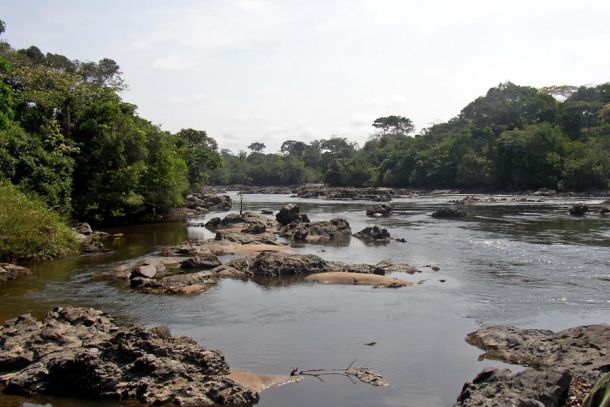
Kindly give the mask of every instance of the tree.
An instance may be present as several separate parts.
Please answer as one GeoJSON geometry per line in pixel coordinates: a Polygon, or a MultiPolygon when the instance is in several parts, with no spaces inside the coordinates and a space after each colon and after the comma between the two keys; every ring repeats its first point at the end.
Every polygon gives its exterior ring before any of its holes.
{"type": "Polygon", "coordinates": [[[180,130],[176,135],[177,142],[177,146],[186,163],[188,170],[188,178],[189,182],[192,186],[199,185],[206,181],[209,175],[209,172],[217,168],[222,165],[221,158],[217,151],[218,147],[216,141],[208,136],[206,132],[189,128],[180,130]]]}
{"type": "Polygon", "coordinates": [[[263,151],[266,147],[267,146],[263,143],[259,142],[252,142],[247,148],[253,152],[259,153],[263,151]]]}
{"type": "Polygon", "coordinates": [[[381,117],[376,119],[371,125],[377,129],[379,135],[384,135],[405,136],[414,131],[415,128],[413,122],[408,118],[400,116],[388,116],[386,117],[381,117]]]}
{"type": "Polygon", "coordinates": [[[282,143],[280,150],[283,153],[300,157],[302,157],[306,150],[307,146],[304,142],[293,140],[287,140],[282,143]]]}

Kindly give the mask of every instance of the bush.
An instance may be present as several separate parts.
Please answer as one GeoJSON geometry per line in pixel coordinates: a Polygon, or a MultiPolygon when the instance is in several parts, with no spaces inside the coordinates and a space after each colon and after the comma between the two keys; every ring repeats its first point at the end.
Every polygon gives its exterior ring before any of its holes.
{"type": "Polygon", "coordinates": [[[59,214],[51,210],[37,197],[24,194],[13,185],[5,181],[0,181],[0,260],[12,261],[23,259],[46,260],[69,254],[76,253],[78,246],[77,239],[65,223],[59,214]]]}

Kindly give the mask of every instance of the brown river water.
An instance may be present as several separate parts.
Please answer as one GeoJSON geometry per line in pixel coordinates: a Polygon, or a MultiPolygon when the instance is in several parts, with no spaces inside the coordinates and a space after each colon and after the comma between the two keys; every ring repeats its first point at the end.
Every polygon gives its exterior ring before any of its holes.
{"type": "MultiPolygon", "coordinates": [[[[387,228],[393,237],[405,238],[407,243],[393,242],[384,246],[369,246],[355,238],[343,245],[301,245],[289,249],[295,253],[313,253],[329,260],[374,263],[386,259],[413,264],[423,271],[414,275],[396,273],[392,276],[423,284],[397,289],[376,289],[366,286],[317,285],[300,280],[242,281],[226,279],[201,296],[166,296],[136,293],[118,285],[92,278],[93,272],[111,268],[117,262],[149,254],[161,246],[213,236],[209,231],[195,225],[218,213],[180,223],[141,225],[106,230],[112,233],[122,232],[126,237],[112,241],[112,252],[32,265],[35,275],[0,286],[0,321],[28,312],[40,317],[57,305],[93,306],[111,314],[120,322],[136,322],[146,326],[167,325],[175,335],[188,335],[206,347],[221,349],[231,366],[264,374],[287,374],[293,369],[343,368],[355,359],[354,366],[365,366],[382,374],[392,386],[379,388],[360,383],[355,384],[341,376],[325,378],[323,382],[311,378],[263,392],[258,406],[272,407],[289,406],[452,406],[463,384],[486,366],[520,368],[489,361],[477,361],[479,351],[463,342],[466,334],[482,325],[501,324],[556,329],[591,323],[610,323],[610,217],[593,214],[583,218],[569,217],[567,208],[577,200],[543,198],[542,202],[525,203],[506,200],[469,207],[471,217],[459,220],[434,219],[428,215],[456,196],[432,196],[394,200],[394,216],[381,219],[366,218],[364,211],[370,203],[295,199],[285,195],[244,195],[245,210],[277,209],[285,202],[296,202],[313,221],[342,217],[349,221],[354,232],[374,223],[387,228]],[[439,272],[425,266],[438,266],[439,272]]],[[[132,405],[127,403],[56,398],[27,399],[0,395],[0,406],[106,407],[132,405]]]]}

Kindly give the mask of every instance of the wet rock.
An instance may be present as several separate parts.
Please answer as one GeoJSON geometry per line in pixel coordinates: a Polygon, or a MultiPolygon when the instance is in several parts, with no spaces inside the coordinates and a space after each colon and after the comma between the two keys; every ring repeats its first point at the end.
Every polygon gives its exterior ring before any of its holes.
{"type": "Polygon", "coordinates": [[[275,213],[271,210],[267,210],[263,209],[262,211],[261,209],[261,214],[269,215],[273,215],[271,214],[275,213]]]}
{"type": "Polygon", "coordinates": [[[293,222],[299,218],[299,214],[300,210],[298,206],[294,204],[288,203],[283,205],[279,212],[276,215],[276,220],[282,225],[287,225],[293,222]]]}
{"type": "Polygon", "coordinates": [[[235,224],[244,223],[244,221],[241,215],[237,214],[229,214],[224,217],[221,222],[221,226],[226,226],[235,224]]]}
{"type": "Polygon", "coordinates": [[[449,207],[445,207],[437,210],[432,213],[431,216],[435,218],[462,218],[467,216],[467,213],[456,208],[449,207]]]}
{"type": "Polygon", "coordinates": [[[392,211],[392,207],[390,205],[386,204],[379,204],[369,207],[366,211],[366,215],[372,217],[379,217],[388,216],[390,215],[392,211]]]}
{"type": "Polygon", "coordinates": [[[77,233],[86,236],[92,235],[93,231],[91,227],[88,223],[81,223],[71,229],[77,233]]]}
{"type": "Polygon", "coordinates": [[[298,240],[306,240],[310,242],[321,241],[343,241],[348,240],[351,236],[351,228],[348,222],[343,219],[337,218],[329,221],[307,222],[294,222],[281,228],[279,232],[280,236],[291,239],[298,240]]]}
{"type": "Polygon", "coordinates": [[[193,256],[181,262],[181,268],[186,269],[208,269],[217,267],[221,265],[220,260],[216,256],[211,253],[206,253],[193,256]]]}
{"type": "Polygon", "coordinates": [[[602,206],[598,211],[599,214],[605,214],[610,213],[610,207],[604,206],[602,206]]]}
{"type": "MultiPolygon", "coordinates": [[[[575,327],[558,332],[534,329],[523,329],[507,326],[495,326],[481,329],[469,334],[466,339],[468,343],[486,351],[480,358],[497,360],[530,367],[523,372],[514,375],[509,371],[484,370],[471,384],[466,384],[458,401],[458,406],[490,405],[508,405],[519,400],[510,398],[516,394],[520,396],[527,395],[526,399],[530,404],[511,404],[523,405],[563,406],[574,377],[575,383],[592,383],[610,368],[610,353],[607,348],[610,341],[610,325],[604,324],[575,327]],[[488,404],[477,404],[476,400],[486,399],[488,404]],[[490,386],[477,384],[490,381],[490,386]],[[538,400],[540,404],[533,404],[530,400],[538,400]],[[494,393],[494,388],[501,390],[494,393]]],[[[578,400],[572,400],[570,405],[579,405],[578,400]]]]}
{"type": "Polygon", "coordinates": [[[3,282],[16,279],[23,276],[31,275],[31,271],[29,269],[14,264],[6,263],[0,263],[0,282],[3,282]]]}
{"type": "Polygon", "coordinates": [[[589,208],[587,205],[583,204],[577,204],[572,206],[569,210],[569,214],[572,216],[584,216],[589,212],[589,208]]]}
{"type": "Polygon", "coordinates": [[[354,234],[353,236],[364,240],[373,242],[378,243],[389,243],[391,239],[390,233],[386,229],[376,225],[366,228],[354,234]]]}
{"type": "Polygon", "coordinates": [[[274,277],[298,275],[310,274],[320,272],[328,271],[330,267],[329,263],[316,255],[301,255],[277,253],[262,253],[257,256],[241,258],[230,261],[227,265],[242,272],[250,276],[267,276],[274,277]]]}
{"type": "Polygon", "coordinates": [[[87,253],[97,253],[110,251],[110,249],[107,249],[101,241],[93,241],[87,240],[81,244],[81,248],[82,252],[87,253]]]}
{"type": "Polygon", "coordinates": [[[603,369],[610,366],[610,352],[607,347],[610,342],[610,325],[602,324],[575,327],[555,333],[549,330],[523,329],[507,326],[497,326],[481,329],[469,334],[465,340],[470,344],[487,351],[480,357],[505,361],[509,363],[529,366],[540,369],[552,367],[563,367],[578,372],[603,369]]]}
{"type": "Polygon", "coordinates": [[[214,217],[205,223],[205,227],[209,229],[215,229],[220,227],[222,222],[222,219],[219,217],[214,217]]]}
{"type": "Polygon", "coordinates": [[[230,369],[221,352],[203,348],[190,338],[171,336],[167,329],[146,329],[137,325],[118,327],[106,313],[92,309],[67,307],[53,309],[41,323],[26,315],[5,322],[0,329],[0,369],[3,373],[0,381],[6,385],[5,392],[17,394],[44,394],[120,400],[133,400],[150,405],[195,405],[199,406],[228,405],[236,406],[249,405],[258,401],[259,396],[256,391],[245,388],[229,378],[230,369]]]}
{"type": "Polygon", "coordinates": [[[515,374],[508,369],[500,370],[488,368],[477,375],[472,382],[465,384],[454,407],[508,406],[555,407],[564,406],[571,379],[571,373],[565,369],[557,369],[541,372],[531,368],[515,374]]]}

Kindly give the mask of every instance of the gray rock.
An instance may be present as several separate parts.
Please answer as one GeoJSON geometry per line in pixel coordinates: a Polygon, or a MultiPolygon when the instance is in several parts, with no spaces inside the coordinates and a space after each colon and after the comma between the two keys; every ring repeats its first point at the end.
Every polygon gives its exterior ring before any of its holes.
{"type": "Polygon", "coordinates": [[[367,208],[366,213],[367,216],[376,217],[384,216],[388,216],[390,215],[392,211],[392,207],[388,204],[378,204],[367,208]]]}
{"type": "Polygon", "coordinates": [[[219,217],[214,217],[205,223],[205,227],[209,229],[215,229],[221,226],[222,219],[219,217]]]}
{"type": "Polygon", "coordinates": [[[92,235],[93,231],[91,227],[88,223],[81,223],[71,229],[77,233],[87,236],[92,235]]]}
{"type": "Polygon", "coordinates": [[[43,394],[127,400],[133,400],[150,405],[184,405],[211,406],[218,405],[245,406],[258,402],[259,394],[234,382],[227,377],[230,370],[221,352],[203,348],[190,338],[173,336],[166,330],[156,328],[148,329],[135,325],[120,327],[105,313],[92,309],[67,307],[53,309],[41,323],[26,315],[5,322],[0,329],[0,371],[5,373],[0,379],[6,386],[5,392],[16,394],[43,394]]]}
{"type": "Polygon", "coordinates": [[[220,260],[216,256],[211,253],[206,253],[193,256],[181,262],[181,268],[186,269],[194,269],[192,268],[201,269],[208,269],[217,267],[221,265],[220,260]]]}
{"type": "Polygon", "coordinates": [[[390,233],[386,229],[376,225],[365,228],[352,236],[368,241],[378,243],[389,243],[391,239],[390,233]]]}
{"type": "Polygon", "coordinates": [[[348,240],[351,236],[351,228],[348,222],[343,219],[338,218],[328,221],[310,222],[294,222],[285,226],[280,229],[280,236],[296,240],[300,240],[315,241],[319,240],[332,241],[337,241],[348,240]]]}
{"type": "Polygon", "coordinates": [[[462,218],[467,216],[467,213],[456,208],[450,207],[446,207],[437,210],[432,213],[431,216],[435,218],[462,218]]]}
{"type": "Polygon", "coordinates": [[[288,203],[283,205],[279,212],[276,215],[276,220],[282,225],[287,225],[293,222],[298,219],[300,210],[298,206],[290,203],[288,203]]]}

